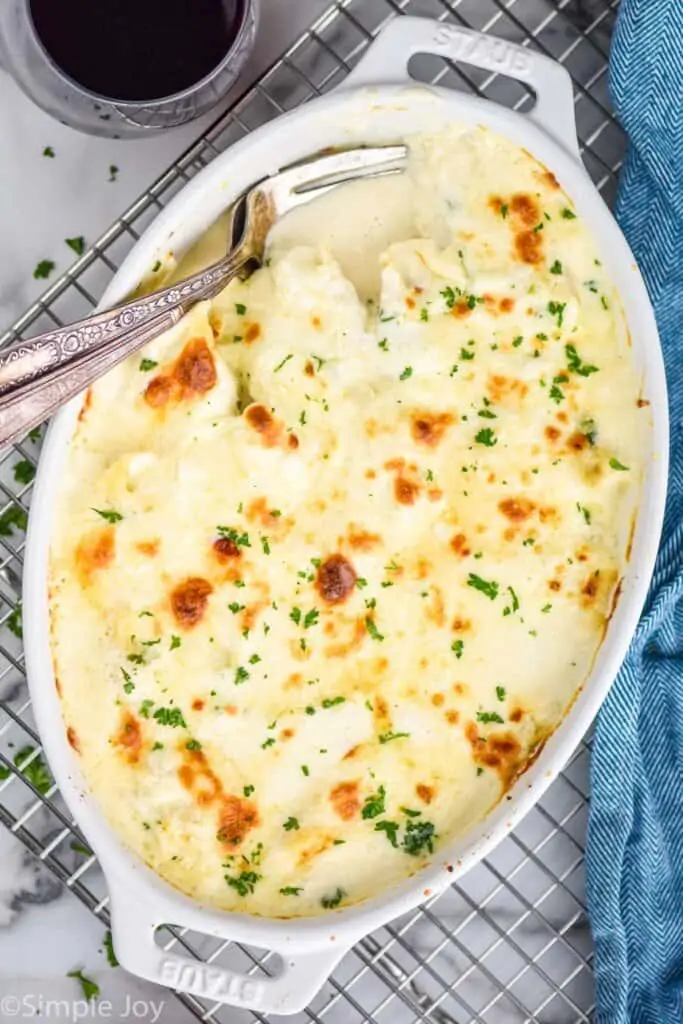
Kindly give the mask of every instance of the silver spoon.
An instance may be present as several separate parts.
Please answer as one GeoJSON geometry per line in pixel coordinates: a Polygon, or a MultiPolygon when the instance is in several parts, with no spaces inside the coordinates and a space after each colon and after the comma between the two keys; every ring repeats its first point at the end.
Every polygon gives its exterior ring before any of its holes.
{"type": "Polygon", "coordinates": [[[262,262],[268,233],[276,221],[287,212],[348,181],[403,172],[406,165],[407,147],[398,145],[343,150],[319,154],[260,181],[239,197],[232,210],[226,257],[183,281],[70,325],[9,346],[0,353],[0,448],[17,440],[53,414],[57,408],[88,387],[106,371],[174,325],[198,302],[215,297],[235,276],[248,277],[262,262]]]}

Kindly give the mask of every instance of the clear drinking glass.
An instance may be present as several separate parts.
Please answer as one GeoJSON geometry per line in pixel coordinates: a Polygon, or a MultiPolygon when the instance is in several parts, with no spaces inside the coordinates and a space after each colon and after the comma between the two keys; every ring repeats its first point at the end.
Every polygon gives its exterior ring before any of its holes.
{"type": "Polygon", "coordinates": [[[47,53],[35,31],[28,0],[0,0],[0,66],[8,72],[30,99],[63,123],[90,134],[118,138],[151,135],[161,129],[182,124],[204,114],[219,102],[236,80],[252,48],[256,30],[258,11],[258,0],[244,0],[242,20],[232,45],[219,64],[201,80],[180,92],[162,98],[145,101],[119,101],[89,91],[64,73],[47,53]]]}

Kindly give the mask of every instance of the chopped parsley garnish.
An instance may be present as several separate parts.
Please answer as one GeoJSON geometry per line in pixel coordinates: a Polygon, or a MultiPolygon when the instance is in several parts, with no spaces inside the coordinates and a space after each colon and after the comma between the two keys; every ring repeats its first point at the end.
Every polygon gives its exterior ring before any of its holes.
{"type": "Polygon", "coordinates": [[[239,685],[243,683],[248,679],[250,675],[249,671],[242,666],[238,666],[235,673],[234,684],[239,685]]]}
{"type": "Polygon", "coordinates": [[[432,822],[412,820],[407,823],[402,845],[405,852],[410,855],[417,856],[421,854],[425,849],[431,854],[433,851],[433,842],[436,837],[435,827],[432,822]]]}
{"type": "Polygon", "coordinates": [[[489,409],[483,409],[478,411],[478,416],[482,418],[494,419],[498,416],[489,409]]]}
{"type": "Polygon", "coordinates": [[[420,320],[423,322],[428,322],[429,318],[429,313],[426,307],[423,307],[420,312],[420,320]]]}
{"type": "Polygon", "coordinates": [[[54,149],[50,146],[46,146],[43,151],[42,155],[47,158],[55,158],[55,153],[54,149]]]}
{"type": "Polygon", "coordinates": [[[152,273],[157,273],[161,268],[162,264],[160,260],[157,260],[153,266],[152,269],[152,273]]]}
{"type": "Polygon", "coordinates": [[[152,370],[158,366],[158,361],[153,360],[148,358],[142,358],[139,365],[139,370],[142,372],[148,372],[152,370]]]}
{"type": "Polygon", "coordinates": [[[562,263],[556,259],[550,268],[550,273],[554,275],[558,275],[562,274],[563,270],[562,263]]]}
{"type": "Polygon", "coordinates": [[[265,750],[266,749],[275,744],[275,737],[268,737],[261,745],[261,749],[265,750]]]}
{"type": "Polygon", "coordinates": [[[286,364],[286,363],[293,358],[293,354],[290,353],[274,368],[273,372],[276,373],[280,371],[286,364]]]}
{"type": "Polygon", "coordinates": [[[559,330],[563,324],[564,314],[567,303],[561,303],[551,300],[547,306],[548,311],[552,316],[557,317],[557,326],[559,330]]]}
{"type": "Polygon", "coordinates": [[[282,895],[292,895],[296,896],[302,891],[302,887],[287,886],[279,889],[279,893],[282,895]]]}
{"type": "Polygon", "coordinates": [[[562,208],[561,214],[562,218],[569,220],[576,219],[576,215],[568,208],[562,208]]]}
{"type": "Polygon", "coordinates": [[[72,238],[66,238],[65,241],[68,246],[78,255],[82,255],[85,249],[85,240],[83,236],[79,236],[72,238]]]}
{"type": "Polygon", "coordinates": [[[255,653],[255,654],[251,655],[249,659],[249,663],[253,665],[258,663],[261,661],[261,657],[259,655],[255,653]]]}
{"type": "Polygon", "coordinates": [[[173,650],[179,648],[181,645],[182,641],[180,637],[176,635],[172,635],[169,650],[173,650]]]}
{"type": "Polygon", "coordinates": [[[41,426],[38,426],[29,431],[28,437],[31,441],[36,442],[40,439],[41,435],[41,430],[42,430],[41,426]]]}
{"type": "Polygon", "coordinates": [[[338,696],[333,698],[327,698],[322,701],[322,709],[328,709],[341,704],[345,702],[346,698],[342,696],[338,696]]]}
{"type": "Polygon", "coordinates": [[[586,524],[589,525],[591,524],[591,513],[589,509],[577,502],[577,509],[582,515],[586,524]]]}
{"type": "Polygon", "coordinates": [[[378,342],[378,347],[385,352],[388,351],[389,346],[388,345],[388,338],[384,338],[378,342]]]}
{"type": "Polygon", "coordinates": [[[122,520],[123,518],[122,514],[114,510],[101,510],[93,507],[92,510],[96,512],[97,514],[108,522],[113,524],[122,520]]]}
{"type": "Polygon", "coordinates": [[[235,310],[238,315],[243,316],[247,313],[247,309],[246,305],[239,303],[235,303],[235,310]]]}
{"type": "Polygon", "coordinates": [[[138,712],[140,716],[146,719],[149,719],[149,714],[151,709],[154,705],[154,701],[150,699],[145,699],[141,704],[138,712]]]}
{"type": "Polygon", "coordinates": [[[386,793],[384,785],[380,785],[376,794],[372,794],[365,799],[363,807],[361,811],[361,817],[366,820],[377,817],[385,812],[385,801],[386,793]]]}
{"type": "Polygon", "coordinates": [[[128,694],[132,692],[135,686],[130,675],[125,669],[121,668],[120,670],[122,675],[124,679],[124,683],[123,690],[128,694]]]}
{"type": "Polygon", "coordinates": [[[320,614],[318,610],[314,608],[307,612],[304,618],[303,624],[305,629],[307,629],[316,624],[320,614]]]}
{"type": "Polygon", "coordinates": [[[192,751],[197,751],[202,749],[202,745],[197,739],[192,739],[187,742],[185,746],[187,750],[192,751]]]}
{"type": "Polygon", "coordinates": [[[399,380],[403,381],[411,377],[413,373],[413,368],[407,365],[399,376],[399,380]]]}
{"type": "Polygon", "coordinates": [[[316,714],[316,710],[314,709],[316,708],[311,705],[309,705],[305,707],[305,713],[311,716],[316,714]]]}
{"type": "Polygon", "coordinates": [[[504,719],[496,712],[490,712],[478,711],[476,715],[476,720],[483,724],[495,723],[498,724],[504,724],[504,719]]]}
{"type": "Polygon", "coordinates": [[[628,471],[629,467],[623,464],[617,459],[613,457],[609,459],[609,464],[612,469],[619,471],[628,471]]]}
{"type": "Polygon", "coordinates": [[[554,382],[549,391],[549,398],[557,404],[559,404],[565,397],[563,390],[554,382]]]}
{"type": "Polygon", "coordinates": [[[109,166],[109,182],[114,182],[117,178],[119,172],[119,168],[115,165],[111,164],[109,166]]]}
{"type": "Polygon", "coordinates": [[[289,618],[297,625],[299,625],[301,621],[301,609],[295,606],[290,613],[289,618]]]}
{"type": "Polygon", "coordinates": [[[222,538],[230,540],[238,546],[249,547],[251,546],[248,534],[246,531],[241,533],[236,529],[223,526],[218,526],[217,531],[222,538]]]}
{"type": "Polygon", "coordinates": [[[33,275],[34,279],[47,279],[55,268],[55,264],[54,261],[45,259],[39,262],[34,270],[33,275]]]}
{"type": "Polygon", "coordinates": [[[496,688],[496,693],[497,699],[501,702],[505,700],[506,695],[506,691],[504,687],[497,685],[496,688]]]}
{"type": "Polygon", "coordinates": [[[287,831],[296,830],[300,830],[300,824],[297,818],[290,816],[283,824],[283,828],[287,831]]]}
{"type": "Polygon", "coordinates": [[[345,891],[343,889],[338,887],[334,893],[330,895],[324,896],[321,898],[320,902],[323,908],[328,909],[333,909],[339,906],[346,895],[345,891]]]}
{"type": "Polygon", "coordinates": [[[356,578],[356,585],[358,589],[363,589],[367,587],[368,583],[367,579],[363,578],[356,578]]]}
{"type": "Polygon", "coordinates": [[[19,599],[16,606],[11,612],[5,622],[5,624],[10,631],[19,639],[23,639],[22,612],[22,604],[21,599],[19,599]]]}
{"type": "Polygon", "coordinates": [[[105,950],[108,963],[110,967],[118,967],[119,963],[114,951],[111,931],[107,931],[103,943],[105,950]]]}
{"type": "Polygon", "coordinates": [[[79,982],[84,999],[88,1001],[97,999],[100,995],[100,988],[96,983],[83,974],[82,970],[75,970],[67,973],[67,977],[75,979],[79,982]]]}
{"type": "Polygon", "coordinates": [[[164,707],[160,707],[153,713],[153,718],[162,725],[173,727],[187,727],[180,708],[176,707],[170,708],[164,707]]]}
{"type": "Polygon", "coordinates": [[[373,640],[380,641],[380,642],[384,640],[384,635],[380,633],[374,621],[371,616],[365,616],[365,622],[366,630],[373,640]]]}
{"type": "Polygon", "coordinates": [[[25,459],[16,463],[13,468],[14,481],[22,485],[27,485],[34,479],[36,470],[33,464],[30,460],[25,459]]]}
{"type": "Polygon", "coordinates": [[[243,794],[245,798],[250,797],[254,792],[256,788],[252,785],[248,785],[243,788],[243,794]]]}
{"type": "Polygon", "coordinates": [[[604,310],[608,310],[609,309],[609,305],[607,299],[604,295],[601,295],[601,304],[604,310]]]}
{"type": "Polygon", "coordinates": [[[537,233],[543,230],[544,230],[544,226],[543,222],[540,222],[532,229],[534,233],[537,233]]]}
{"type": "Polygon", "coordinates": [[[518,336],[514,338],[512,342],[512,346],[516,348],[520,346],[523,342],[523,338],[522,336],[518,336]]]}
{"type": "Polygon", "coordinates": [[[544,615],[545,614],[549,613],[552,609],[552,604],[548,603],[548,604],[544,605],[541,611],[544,615]]]}
{"type": "Polygon", "coordinates": [[[411,734],[407,732],[396,732],[390,731],[378,736],[380,744],[385,744],[394,740],[401,738],[408,738],[411,734]]]}
{"type": "Polygon", "coordinates": [[[481,592],[491,600],[495,599],[498,595],[499,589],[499,584],[494,581],[487,581],[475,574],[470,573],[468,577],[467,585],[481,592]]]}
{"type": "Polygon", "coordinates": [[[403,806],[398,809],[407,816],[412,818],[421,816],[422,812],[418,810],[413,810],[403,806]]]}
{"type": "Polygon", "coordinates": [[[253,893],[256,885],[262,876],[253,870],[244,870],[238,876],[225,875],[225,880],[229,886],[235,889],[239,895],[243,897],[253,893]]]}
{"type": "Polygon", "coordinates": [[[504,219],[507,217],[508,211],[509,209],[508,204],[502,203],[500,209],[500,213],[502,218],[504,219]]]}
{"type": "Polygon", "coordinates": [[[35,757],[29,764],[23,764],[34,752],[36,747],[28,745],[19,750],[13,759],[15,767],[19,769],[21,773],[38,791],[41,795],[45,795],[53,784],[52,776],[47,766],[40,756],[35,757]]]}
{"type": "Polygon", "coordinates": [[[262,536],[261,539],[262,547],[264,554],[269,555],[271,551],[269,540],[267,537],[262,536]]]}
{"type": "Polygon", "coordinates": [[[498,442],[494,432],[491,428],[481,428],[475,436],[475,442],[479,443],[487,447],[493,447],[498,442]]]}
{"type": "Polygon", "coordinates": [[[451,650],[455,655],[458,660],[462,658],[464,647],[464,642],[460,639],[453,641],[451,646],[451,650]]]}
{"type": "Polygon", "coordinates": [[[397,834],[400,827],[398,823],[385,820],[376,823],[374,827],[374,831],[385,833],[388,840],[394,848],[398,848],[397,834]]]}
{"type": "Polygon", "coordinates": [[[511,612],[514,613],[519,610],[520,604],[519,600],[514,590],[510,585],[507,589],[511,596],[512,601],[511,604],[511,612]]]}
{"type": "Polygon", "coordinates": [[[579,356],[575,346],[568,343],[565,347],[565,352],[567,357],[569,370],[573,371],[582,376],[586,377],[596,372],[600,369],[593,365],[583,363],[579,356]]]}
{"type": "Polygon", "coordinates": [[[307,765],[301,765],[301,769],[304,776],[308,777],[310,773],[307,765]]]}
{"type": "Polygon", "coordinates": [[[237,614],[245,609],[246,606],[241,605],[237,602],[231,602],[228,607],[232,614],[237,614]]]}
{"type": "Polygon", "coordinates": [[[460,359],[467,361],[473,360],[475,357],[475,353],[461,346],[460,355],[460,359]]]}

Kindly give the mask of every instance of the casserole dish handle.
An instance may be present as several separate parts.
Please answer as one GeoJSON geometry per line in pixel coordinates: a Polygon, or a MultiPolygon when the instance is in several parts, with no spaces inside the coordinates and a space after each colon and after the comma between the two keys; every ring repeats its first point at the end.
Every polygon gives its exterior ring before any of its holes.
{"type": "Polygon", "coordinates": [[[379,34],[355,68],[341,85],[341,89],[375,85],[397,84],[414,82],[409,73],[409,59],[418,54],[430,54],[465,63],[518,80],[529,85],[536,95],[536,103],[527,116],[563,146],[574,157],[579,157],[571,77],[565,68],[556,61],[533,50],[492,35],[471,30],[457,25],[424,18],[401,16],[391,21],[379,34]]]}
{"type": "Polygon", "coordinates": [[[111,925],[114,950],[120,965],[135,975],[177,991],[208,1000],[267,1013],[292,1014],[303,1010],[312,1000],[350,947],[348,944],[332,942],[329,950],[298,954],[281,955],[279,969],[272,977],[258,970],[251,973],[237,971],[162,948],[155,941],[155,931],[162,923],[157,912],[132,895],[126,896],[118,886],[114,888],[110,883],[111,925]]]}

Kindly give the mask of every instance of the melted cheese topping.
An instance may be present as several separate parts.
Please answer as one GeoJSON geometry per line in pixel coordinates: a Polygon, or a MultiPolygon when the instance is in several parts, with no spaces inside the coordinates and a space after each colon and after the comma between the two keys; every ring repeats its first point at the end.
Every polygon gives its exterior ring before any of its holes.
{"type": "Polygon", "coordinates": [[[619,304],[588,232],[552,175],[508,141],[480,129],[457,130],[411,141],[411,172],[401,179],[345,187],[286,219],[274,234],[270,263],[245,283],[236,282],[98,383],[86,398],[70,452],[51,551],[53,648],[68,736],[115,831],[150,865],[178,889],[216,906],[269,916],[309,915],[366,898],[421,868],[435,851],[487,814],[559,723],[588,672],[603,634],[623,565],[641,466],[639,398],[619,304]],[[324,222],[326,246],[312,243],[324,222]]]}

